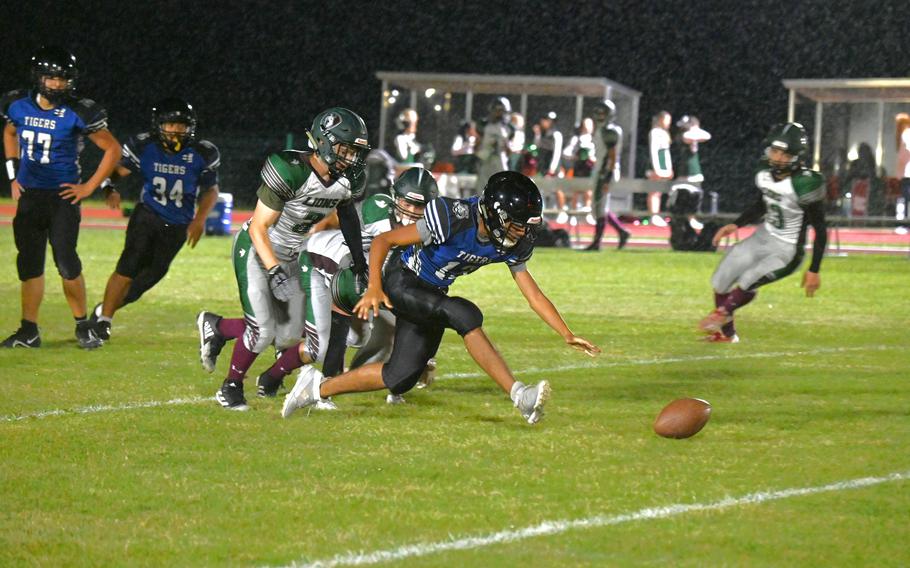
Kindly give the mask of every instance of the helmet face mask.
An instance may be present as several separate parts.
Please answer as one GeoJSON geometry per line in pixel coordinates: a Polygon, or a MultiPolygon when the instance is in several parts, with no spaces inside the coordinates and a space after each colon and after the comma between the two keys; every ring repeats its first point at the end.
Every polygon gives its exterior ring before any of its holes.
{"type": "Polygon", "coordinates": [[[309,134],[317,153],[333,175],[337,177],[343,173],[353,179],[363,171],[366,163],[366,156],[370,149],[367,130],[362,118],[352,111],[338,106],[327,110],[316,116],[309,134]]]}
{"type": "Polygon", "coordinates": [[[787,123],[773,127],[765,140],[765,156],[771,168],[773,174],[777,176],[787,176],[803,166],[808,151],[808,138],[804,127],[798,123],[787,123]]]}
{"type": "Polygon", "coordinates": [[[397,225],[401,226],[413,224],[421,218],[427,204],[438,197],[438,188],[435,180],[428,170],[420,167],[413,167],[401,174],[392,185],[392,195],[394,199],[394,219],[397,225]]]}
{"type": "Polygon", "coordinates": [[[176,153],[194,141],[197,122],[195,110],[188,102],[176,98],[166,98],[156,104],[152,109],[152,128],[157,137],[159,142],[165,150],[176,153]],[[175,128],[176,125],[184,125],[185,129],[175,128]]]}
{"type": "Polygon", "coordinates": [[[78,75],[75,56],[60,47],[42,47],[31,59],[31,71],[33,82],[38,93],[52,104],[57,104],[74,95],[76,79],[78,75]],[[62,79],[63,86],[56,85],[62,81],[52,81],[52,79],[62,79]]]}
{"type": "Polygon", "coordinates": [[[499,252],[505,254],[517,249],[521,244],[533,245],[539,228],[542,222],[542,200],[539,190],[532,180],[517,172],[505,171],[493,175],[487,183],[478,205],[479,212],[491,240],[499,252]]]}

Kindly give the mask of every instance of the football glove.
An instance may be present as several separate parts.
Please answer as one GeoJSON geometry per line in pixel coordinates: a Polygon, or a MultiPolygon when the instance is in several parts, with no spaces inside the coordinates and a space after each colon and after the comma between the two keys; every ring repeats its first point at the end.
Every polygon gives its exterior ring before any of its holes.
{"type": "Polygon", "coordinates": [[[286,272],[279,264],[268,271],[268,280],[270,289],[273,296],[280,302],[288,302],[292,294],[292,284],[286,272]]]}

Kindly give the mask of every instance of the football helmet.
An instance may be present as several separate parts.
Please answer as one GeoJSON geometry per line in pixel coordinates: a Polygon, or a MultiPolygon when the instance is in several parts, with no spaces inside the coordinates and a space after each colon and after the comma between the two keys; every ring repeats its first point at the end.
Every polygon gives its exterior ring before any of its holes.
{"type": "Polygon", "coordinates": [[[504,117],[504,116],[512,111],[509,99],[503,96],[498,96],[491,101],[488,107],[488,111],[491,117],[498,120],[504,117]]]}
{"type": "Polygon", "coordinates": [[[196,114],[191,104],[181,99],[170,97],[157,102],[152,108],[152,131],[156,134],[161,145],[168,151],[177,152],[195,140],[195,133],[197,122],[196,114]],[[164,131],[163,125],[168,123],[178,123],[186,125],[186,132],[181,134],[164,131]]]}
{"type": "Polygon", "coordinates": [[[604,99],[595,103],[592,112],[592,116],[595,122],[602,124],[609,123],[614,119],[616,110],[615,105],[610,99],[604,99]]]}
{"type": "Polygon", "coordinates": [[[774,175],[787,175],[802,167],[808,156],[808,137],[805,129],[801,124],[794,122],[775,125],[764,140],[765,156],[774,175]],[[784,162],[770,160],[770,153],[772,148],[782,151],[788,155],[789,159],[784,162]]]}
{"type": "Polygon", "coordinates": [[[525,175],[512,171],[503,171],[495,174],[488,180],[478,204],[479,212],[494,246],[502,253],[512,252],[521,245],[532,246],[542,221],[542,200],[540,192],[535,183],[525,175]]]}
{"type": "Polygon", "coordinates": [[[65,49],[55,46],[42,46],[31,59],[31,72],[33,81],[38,92],[52,104],[56,104],[73,95],[75,90],[75,84],[78,73],[75,56],[65,49]],[[45,84],[45,77],[59,77],[67,80],[66,86],[62,88],[52,89],[45,84]]]}
{"type": "Polygon", "coordinates": [[[429,202],[438,197],[438,189],[436,181],[429,171],[421,167],[412,167],[400,175],[392,185],[392,195],[394,199],[394,219],[397,225],[410,225],[422,218],[424,209],[429,202]]]}
{"type": "Polygon", "coordinates": [[[347,267],[336,272],[332,277],[330,283],[330,289],[334,305],[349,315],[353,314],[354,307],[361,298],[366,290],[362,282],[358,280],[351,267],[347,267]]]}
{"type": "Polygon", "coordinates": [[[353,111],[340,107],[333,107],[318,114],[315,118],[311,129],[308,135],[314,148],[320,157],[326,164],[333,175],[339,176],[343,173],[350,179],[355,179],[362,173],[366,162],[366,156],[370,149],[367,129],[362,118],[353,111]]]}

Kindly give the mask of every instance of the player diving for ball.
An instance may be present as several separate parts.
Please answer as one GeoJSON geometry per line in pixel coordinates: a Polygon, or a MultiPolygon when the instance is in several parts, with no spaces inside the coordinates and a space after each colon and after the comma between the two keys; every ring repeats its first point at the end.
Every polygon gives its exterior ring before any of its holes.
{"type": "MultiPolygon", "coordinates": [[[[197,318],[201,362],[208,372],[214,371],[217,356],[227,340],[236,339],[227,376],[215,397],[223,407],[232,410],[248,410],[242,380],[258,355],[274,342],[279,351],[297,344],[304,333],[305,301],[298,279],[298,256],[305,247],[308,234],[312,227],[337,208],[340,228],[350,246],[353,270],[357,279],[366,279],[366,264],[361,243],[361,228],[354,201],[365,188],[364,164],[369,147],[366,127],[360,116],[346,108],[334,107],[317,115],[309,132],[310,150],[291,150],[269,156],[261,171],[262,183],[257,193],[258,199],[253,216],[234,237],[232,256],[244,318],[228,319],[203,310],[197,318]]],[[[317,361],[318,353],[307,350],[302,356],[307,363],[317,361]]]]}
{"type": "Polygon", "coordinates": [[[765,154],[754,177],[754,183],[761,192],[755,202],[734,221],[718,230],[713,240],[715,246],[725,237],[745,225],[761,223],[753,235],[735,245],[725,256],[714,273],[712,280],[716,308],[700,322],[699,328],[708,334],[707,341],[733,343],[740,341],[734,325],[734,312],[754,299],[759,287],[781,279],[795,271],[803,260],[807,229],[811,225],[814,230],[813,252],[810,266],[803,276],[802,284],[808,297],[812,297],[820,285],[819,272],[827,241],[827,231],[823,205],[825,190],[824,177],[819,172],[806,168],[804,164],[808,150],[808,138],[802,125],[792,122],[773,127],[765,141],[765,154]]]}

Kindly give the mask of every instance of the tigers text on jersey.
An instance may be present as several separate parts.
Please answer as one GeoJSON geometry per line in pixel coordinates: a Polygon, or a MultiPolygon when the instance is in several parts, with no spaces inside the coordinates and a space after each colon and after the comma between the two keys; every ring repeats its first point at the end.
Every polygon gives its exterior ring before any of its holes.
{"type": "Polygon", "coordinates": [[[533,249],[530,245],[517,252],[504,254],[499,252],[489,240],[480,240],[478,232],[478,196],[463,200],[440,197],[428,203],[423,217],[416,224],[424,246],[414,245],[407,248],[401,256],[401,261],[422,279],[432,285],[442,288],[448,288],[457,277],[470,273],[487,264],[504,262],[514,269],[520,269],[531,256],[533,249]]]}
{"type": "Polygon", "coordinates": [[[129,139],[122,147],[121,165],[143,176],[141,201],[168,224],[181,225],[189,224],[194,218],[196,201],[200,191],[218,184],[217,168],[220,164],[219,150],[210,142],[203,140],[190,144],[177,153],[167,152],[151,133],[142,133],[129,139]]]}
{"type": "Polygon", "coordinates": [[[7,122],[15,126],[18,139],[20,164],[16,179],[24,189],[46,189],[59,191],[63,183],[80,183],[79,154],[85,144],[82,137],[107,128],[107,112],[90,99],[72,98],[47,111],[38,105],[34,91],[18,90],[5,94],[0,101],[0,111],[7,122]]]}
{"type": "Polygon", "coordinates": [[[774,236],[788,243],[795,244],[800,240],[805,230],[805,214],[803,208],[812,203],[823,200],[825,196],[824,177],[818,172],[806,169],[799,170],[779,181],[775,180],[769,168],[761,167],[755,175],[755,184],[762,193],[766,209],[764,224],[767,230],[774,236]]]}
{"type": "Polygon", "coordinates": [[[305,244],[305,238],[311,227],[329,214],[341,203],[357,197],[364,189],[365,176],[361,176],[353,188],[350,179],[343,176],[326,183],[313,171],[309,161],[310,152],[288,150],[268,156],[261,172],[262,185],[257,193],[258,199],[271,209],[282,212],[277,221],[269,230],[269,238],[278,256],[284,260],[293,260],[305,244]]]}

